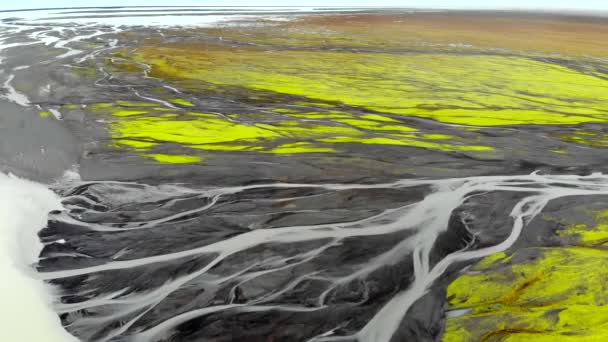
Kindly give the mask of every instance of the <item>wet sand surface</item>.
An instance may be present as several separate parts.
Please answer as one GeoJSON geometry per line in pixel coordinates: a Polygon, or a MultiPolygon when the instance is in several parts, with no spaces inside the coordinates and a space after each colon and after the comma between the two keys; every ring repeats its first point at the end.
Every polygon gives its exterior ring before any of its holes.
{"type": "Polygon", "coordinates": [[[126,9],[54,14],[55,23],[14,18],[1,25],[0,157],[2,170],[47,183],[63,198],[64,210],[53,212],[40,236],[44,244],[37,275],[62,290],[54,305],[65,329],[83,341],[362,341],[521,341],[537,338],[565,340],[602,339],[605,301],[605,243],[608,238],[608,178],[602,174],[608,167],[608,41],[608,19],[599,17],[499,12],[415,12],[404,10],[360,10],[356,12],[316,13],[307,10],[291,17],[284,11],[243,16],[214,25],[183,28],[56,23],[66,15],[80,20],[155,15],[126,9]]]}

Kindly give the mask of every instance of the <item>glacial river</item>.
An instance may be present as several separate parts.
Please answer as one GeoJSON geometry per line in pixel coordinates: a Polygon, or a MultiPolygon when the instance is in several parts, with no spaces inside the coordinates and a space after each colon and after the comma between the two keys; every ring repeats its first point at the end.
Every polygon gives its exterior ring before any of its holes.
{"type": "Polygon", "coordinates": [[[353,8],[287,8],[152,7],[146,8],[79,8],[0,12],[0,196],[2,300],[2,341],[261,341],[358,341],[362,342],[447,341],[601,340],[608,335],[601,327],[608,322],[605,287],[608,232],[608,127],[608,45],[593,35],[608,33],[608,22],[603,18],[517,13],[424,11],[353,8]]]}

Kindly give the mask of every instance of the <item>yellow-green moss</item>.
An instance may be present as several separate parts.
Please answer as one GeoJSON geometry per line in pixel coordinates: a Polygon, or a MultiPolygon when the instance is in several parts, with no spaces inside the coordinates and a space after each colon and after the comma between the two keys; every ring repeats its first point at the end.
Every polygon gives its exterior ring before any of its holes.
{"type": "Polygon", "coordinates": [[[263,152],[279,154],[314,153],[335,153],[340,149],[336,144],[349,143],[410,146],[444,151],[477,152],[493,152],[493,147],[469,144],[465,139],[443,134],[419,134],[417,129],[401,124],[396,120],[376,114],[357,115],[344,112],[333,112],[289,114],[290,116],[305,115],[324,118],[320,120],[302,121],[297,118],[269,123],[246,124],[228,120],[224,116],[210,113],[194,112],[169,113],[149,103],[119,101],[115,104],[100,103],[90,107],[94,112],[111,116],[110,129],[114,146],[128,148],[143,152],[150,151],[161,143],[175,143],[194,150],[263,152]],[[277,140],[281,145],[276,145],[277,140]]]}
{"type": "Polygon", "coordinates": [[[339,103],[386,113],[428,118],[448,123],[479,126],[530,124],[578,124],[588,122],[608,122],[608,81],[567,68],[522,57],[477,55],[415,54],[404,56],[395,54],[303,51],[278,51],[269,58],[268,54],[254,50],[220,50],[196,51],[178,48],[139,48],[135,58],[153,65],[153,73],[158,77],[198,80],[226,86],[238,86],[251,89],[305,97],[316,100],[339,103]]]}
{"type": "Polygon", "coordinates": [[[599,148],[603,148],[608,147],[608,134],[601,132],[585,130],[578,130],[571,134],[566,134],[558,136],[560,139],[567,142],[599,148]]]}
{"type": "Polygon", "coordinates": [[[127,101],[119,100],[114,104],[102,104],[100,105],[105,105],[106,108],[115,106],[116,105],[124,107],[153,107],[157,106],[157,104],[150,102],[145,102],[127,101]]]}
{"type": "Polygon", "coordinates": [[[162,163],[177,164],[190,164],[202,162],[204,158],[197,156],[177,155],[161,154],[145,154],[144,156],[155,160],[162,163]]]}
{"type": "Polygon", "coordinates": [[[187,100],[179,98],[175,98],[170,100],[172,103],[177,104],[184,107],[194,107],[194,104],[187,100]]]}
{"type": "Polygon", "coordinates": [[[360,139],[345,137],[340,137],[321,139],[318,141],[326,143],[356,143],[367,144],[390,145],[396,145],[417,147],[437,150],[451,152],[493,152],[494,148],[489,146],[475,145],[458,145],[450,143],[438,143],[421,140],[415,135],[393,135],[389,138],[372,138],[360,139]]]}
{"type": "Polygon", "coordinates": [[[339,151],[332,148],[326,147],[322,147],[316,146],[312,144],[303,142],[296,143],[284,144],[278,147],[271,150],[270,153],[281,154],[287,154],[310,153],[334,153],[339,151]]]}
{"type": "Polygon", "coordinates": [[[128,110],[117,110],[112,114],[118,117],[124,117],[135,116],[149,113],[148,111],[128,110]]]}
{"type": "Polygon", "coordinates": [[[562,247],[560,248],[530,248],[514,252],[513,260],[519,258],[517,263],[494,257],[475,267],[475,272],[470,272],[456,279],[448,288],[448,297],[450,309],[471,308],[473,313],[448,319],[444,341],[572,341],[601,341],[608,340],[608,273],[608,255],[607,251],[581,247],[562,247]]]}
{"type": "Polygon", "coordinates": [[[575,223],[569,224],[566,228],[559,231],[559,236],[573,236],[577,238],[577,244],[585,246],[593,246],[597,244],[602,244],[608,241],[608,210],[596,210],[589,212],[593,217],[595,222],[591,224],[583,223],[575,223]]]}

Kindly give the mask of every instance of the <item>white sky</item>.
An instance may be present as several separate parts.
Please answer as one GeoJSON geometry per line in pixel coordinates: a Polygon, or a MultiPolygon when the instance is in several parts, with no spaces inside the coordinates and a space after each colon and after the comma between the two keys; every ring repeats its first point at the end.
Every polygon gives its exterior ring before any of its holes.
{"type": "Polygon", "coordinates": [[[4,0],[0,5],[0,10],[33,8],[54,7],[78,7],[101,6],[158,6],[162,5],[185,6],[195,5],[200,6],[332,6],[387,6],[433,8],[480,8],[487,9],[491,8],[504,9],[569,9],[592,10],[608,10],[608,0],[374,0],[268,0],[206,0],[170,0],[95,0],[91,1],[73,0],[31,0],[9,1],[4,0]]]}

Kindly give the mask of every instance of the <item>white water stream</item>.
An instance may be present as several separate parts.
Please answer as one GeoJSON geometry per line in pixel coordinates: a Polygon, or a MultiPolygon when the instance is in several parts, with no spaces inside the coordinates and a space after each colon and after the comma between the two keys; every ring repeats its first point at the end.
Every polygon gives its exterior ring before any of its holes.
{"type": "MultiPolygon", "coordinates": [[[[144,311],[142,314],[127,322],[111,336],[118,335],[134,324],[138,319],[187,282],[201,276],[230,256],[264,244],[285,244],[297,242],[327,240],[323,246],[290,257],[295,263],[284,260],[286,268],[311,260],[347,238],[383,235],[406,230],[415,233],[377,257],[373,258],[352,274],[339,278],[326,278],[332,284],[320,297],[316,307],[264,304],[303,281],[307,276],[301,277],[282,290],[244,304],[232,304],[212,306],[178,315],[148,330],[140,332],[133,337],[133,342],[149,342],[168,335],[176,326],[199,316],[229,309],[241,312],[279,310],[294,312],[319,310],[325,307],[324,297],[338,286],[354,279],[364,279],[366,275],[388,264],[395,264],[408,255],[413,255],[415,279],[409,288],[395,295],[355,337],[362,342],[389,341],[412,304],[426,293],[430,286],[455,262],[472,260],[505,250],[513,244],[532,219],[540,213],[548,202],[555,199],[570,196],[608,195],[608,176],[599,173],[588,176],[531,174],[520,176],[497,176],[426,180],[404,180],[393,183],[372,185],[356,184],[291,184],[283,183],[210,189],[199,193],[213,200],[201,208],[166,217],[163,222],[212,208],[220,197],[258,188],[317,188],[332,191],[351,189],[398,189],[427,185],[434,190],[421,201],[399,208],[388,210],[376,216],[353,222],[254,230],[195,249],[146,257],[133,260],[115,261],[97,266],[38,274],[40,279],[57,279],[105,271],[129,269],[199,255],[212,255],[216,256],[204,268],[182,277],[169,281],[152,291],[117,297],[127,289],[97,297],[87,302],[59,305],[56,310],[65,312],[105,305],[122,304],[122,310],[111,317],[102,317],[103,321],[124,317],[129,313],[144,311]],[[510,237],[498,245],[477,250],[462,250],[449,255],[435,265],[430,265],[430,253],[439,234],[447,230],[451,213],[475,194],[497,191],[525,193],[524,197],[511,209],[512,225],[510,237]]],[[[238,278],[246,269],[220,279],[206,280],[212,285],[219,285],[238,278]]],[[[311,340],[318,341],[335,341],[348,339],[327,333],[311,340]]],[[[263,274],[279,270],[275,268],[247,276],[239,285],[263,274]]],[[[89,225],[90,230],[110,231],[117,228],[89,225]]],[[[124,229],[148,229],[146,225],[131,228],[127,225],[124,229]]],[[[93,324],[92,318],[74,324],[93,324]]],[[[61,218],[69,223],[70,218],[65,215],[61,218]]]]}

